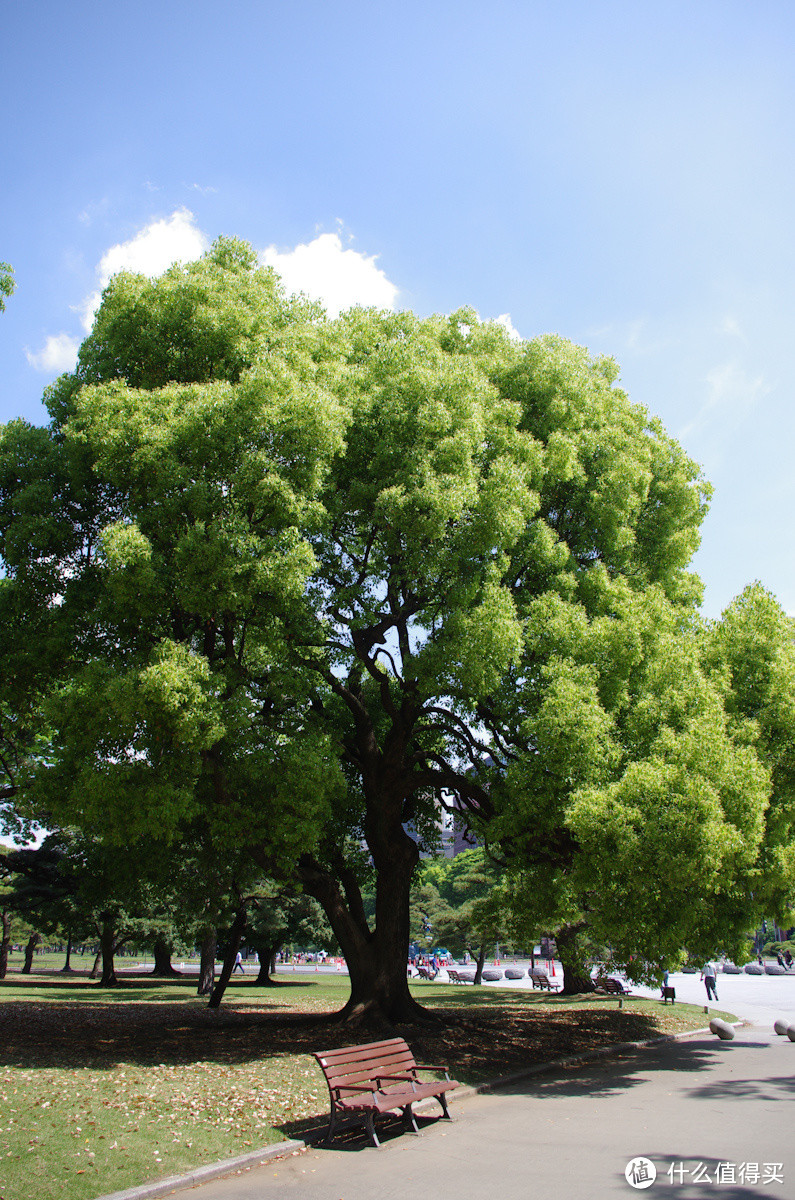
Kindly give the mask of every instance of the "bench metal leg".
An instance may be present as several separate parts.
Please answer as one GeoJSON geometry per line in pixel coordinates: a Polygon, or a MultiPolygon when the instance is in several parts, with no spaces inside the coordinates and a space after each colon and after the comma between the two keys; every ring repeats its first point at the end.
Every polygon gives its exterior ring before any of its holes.
{"type": "Polygon", "coordinates": [[[436,1097],[442,1107],[444,1119],[452,1120],[449,1111],[446,1099],[446,1093],[441,1093],[436,1097]]]}
{"type": "Polygon", "coordinates": [[[381,1146],[375,1130],[374,1117],[374,1112],[370,1110],[365,1113],[365,1121],[368,1133],[375,1147],[380,1150],[381,1146]]]}
{"type": "Polygon", "coordinates": [[[402,1108],[402,1111],[404,1122],[410,1122],[411,1125],[414,1132],[419,1135],[420,1131],[415,1118],[411,1104],[410,1104],[402,1108]]]}
{"type": "Polygon", "coordinates": [[[332,1106],[328,1129],[324,1141],[325,1144],[330,1144],[333,1138],[337,1117],[336,1109],[332,1106]]]}

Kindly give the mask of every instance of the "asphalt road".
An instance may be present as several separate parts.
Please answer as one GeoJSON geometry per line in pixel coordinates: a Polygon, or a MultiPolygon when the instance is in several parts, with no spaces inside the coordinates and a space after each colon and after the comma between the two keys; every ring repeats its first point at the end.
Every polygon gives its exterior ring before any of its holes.
{"type": "Polygon", "coordinates": [[[562,1196],[569,1200],[602,1200],[643,1191],[682,1200],[709,1197],[738,1200],[762,1196],[795,1197],[795,1043],[751,1027],[729,1042],[701,1036],[538,1075],[492,1094],[470,1096],[451,1106],[454,1121],[429,1120],[420,1137],[396,1131],[377,1152],[360,1136],[338,1148],[310,1150],[175,1194],[200,1200],[423,1200],[447,1196],[457,1200],[512,1200],[562,1196]],[[632,1188],[625,1177],[632,1162],[641,1180],[646,1169],[639,1159],[648,1158],[658,1176],[649,1188],[632,1188]]]}
{"type": "MultiPolygon", "coordinates": [[[[772,1027],[773,1021],[780,1017],[795,1022],[795,971],[782,976],[737,974],[725,975],[720,972],[717,977],[718,1002],[707,1001],[705,985],[698,974],[671,973],[668,984],[675,987],[677,1001],[706,1006],[709,1010],[728,1011],[740,1018],[765,1027],[772,1027]]],[[[629,983],[628,987],[634,995],[659,998],[659,989],[629,983]]],[[[530,988],[530,979],[517,981],[502,981],[484,984],[488,987],[530,988]]],[[[562,978],[561,966],[556,963],[556,978],[562,978]]],[[[792,1195],[795,1200],[795,1188],[792,1195]]]]}
{"type": "MultiPolygon", "coordinates": [[[[781,976],[755,976],[746,974],[732,975],[717,974],[718,1002],[707,1001],[705,985],[699,976],[679,973],[670,976],[669,984],[675,987],[677,1000],[698,1005],[707,1005],[710,1010],[724,1010],[766,1028],[772,1027],[774,1020],[781,1017],[795,1023],[795,972],[781,976]]],[[[631,985],[632,991],[639,995],[659,996],[659,990],[631,985]]]]}

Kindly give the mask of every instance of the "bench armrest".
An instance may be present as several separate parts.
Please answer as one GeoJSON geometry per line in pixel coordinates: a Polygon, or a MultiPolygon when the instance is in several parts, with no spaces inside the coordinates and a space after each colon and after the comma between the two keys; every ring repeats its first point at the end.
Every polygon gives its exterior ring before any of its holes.
{"type": "Polygon", "coordinates": [[[361,1085],[335,1085],[333,1091],[337,1093],[348,1092],[356,1093],[357,1092],[366,1092],[373,1093],[379,1090],[375,1084],[369,1083],[361,1085]]]}

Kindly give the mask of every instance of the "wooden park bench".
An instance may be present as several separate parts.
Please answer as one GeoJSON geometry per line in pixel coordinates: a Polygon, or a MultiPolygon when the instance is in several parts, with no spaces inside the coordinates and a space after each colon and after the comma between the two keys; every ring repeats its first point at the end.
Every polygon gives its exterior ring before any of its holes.
{"type": "Polygon", "coordinates": [[[609,994],[626,995],[631,995],[630,989],[625,988],[621,981],[612,977],[603,977],[598,981],[596,990],[605,992],[609,994]]]}
{"type": "Polygon", "coordinates": [[[435,972],[431,969],[425,966],[419,966],[417,969],[419,977],[432,982],[436,977],[437,972],[435,972]]]}
{"type": "Polygon", "coordinates": [[[373,1123],[378,1114],[400,1110],[415,1132],[419,1132],[412,1108],[414,1103],[427,1098],[438,1099],[445,1118],[450,1119],[445,1093],[461,1085],[450,1077],[447,1068],[416,1064],[410,1049],[403,1038],[393,1038],[384,1041],[314,1053],[329,1087],[331,1111],[326,1143],[331,1142],[338,1117],[348,1115],[360,1116],[375,1146],[381,1147],[373,1123]],[[419,1070],[444,1072],[445,1080],[424,1082],[417,1076],[419,1070]]]}
{"type": "Polygon", "coordinates": [[[528,973],[534,989],[536,988],[545,989],[550,991],[557,990],[557,985],[553,985],[546,972],[538,969],[531,969],[528,973]]]}

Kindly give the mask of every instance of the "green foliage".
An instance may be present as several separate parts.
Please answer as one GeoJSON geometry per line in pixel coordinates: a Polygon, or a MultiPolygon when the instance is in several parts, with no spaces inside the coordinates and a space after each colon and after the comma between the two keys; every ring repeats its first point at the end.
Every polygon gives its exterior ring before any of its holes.
{"type": "Polygon", "coordinates": [[[16,286],[13,269],[8,263],[0,262],[0,312],[5,311],[5,299],[13,294],[16,286]]]}
{"type": "Polygon", "coordinates": [[[320,906],[308,896],[287,894],[276,885],[271,884],[263,888],[260,896],[251,911],[245,933],[245,943],[259,952],[261,966],[265,956],[283,947],[296,947],[303,950],[338,950],[333,934],[320,906]]]}
{"type": "Polygon", "coordinates": [[[412,940],[429,949],[433,946],[444,946],[459,957],[465,950],[476,955],[482,946],[500,944],[515,940],[500,869],[490,861],[482,848],[460,852],[452,859],[440,858],[423,860],[417,874],[412,894],[412,940]],[[424,928],[425,917],[430,922],[431,933],[427,934],[424,928]]]}
{"type": "MultiPolygon", "coordinates": [[[[784,897],[793,880],[791,635],[785,619],[758,595],[741,600],[719,627],[702,630],[696,616],[701,584],[688,570],[710,492],[696,463],[617,384],[616,365],[556,336],[521,343],[468,310],[433,318],[356,309],[331,322],[314,306],[286,299],[277,278],[241,242],[222,238],[203,259],[153,280],[124,273],[111,281],[74,373],[58,380],[45,397],[54,423],[45,431],[12,421],[0,437],[0,544],[7,573],[0,591],[0,621],[19,634],[3,668],[12,738],[28,771],[12,786],[15,809],[88,825],[108,842],[143,838],[155,824],[162,838],[234,864],[213,894],[232,895],[248,850],[268,876],[295,875],[323,903],[346,955],[396,960],[409,931],[409,885],[421,845],[435,843],[439,804],[456,802],[511,871],[467,899],[470,936],[491,937],[510,918],[527,931],[583,921],[621,957],[657,964],[675,945],[733,948],[760,895],[784,897]],[[362,889],[374,875],[376,926],[362,904],[362,889]]],[[[453,906],[428,874],[426,904],[453,906]]]]}
{"type": "Polygon", "coordinates": [[[791,924],[795,898],[795,624],[770,593],[757,584],[747,587],[724,613],[720,621],[709,626],[705,636],[705,660],[723,694],[725,707],[737,740],[745,740],[770,774],[769,802],[763,814],[763,828],[755,890],[757,916],[775,912],[780,923],[791,924]]]}
{"type": "Polygon", "coordinates": [[[592,938],[610,945],[616,959],[633,975],[655,974],[686,944],[708,956],[719,946],[740,959],[746,955],[744,936],[758,898],[765,816],[770,790],[770,773],[742,730],[737,729],[726,712],[720,687],[702,664],[703,641],[697,625],[685,620],[656,588],[641,597],[615,595],[612,616],[590,618],[557,600],[545,603],[545,621],[529,625],[538,683],[518,694],[514,704],[528,751],[507,767],[491,832],[513,855],[512,903],[526,920],[551,929],[586,917],[592,938]]]}

